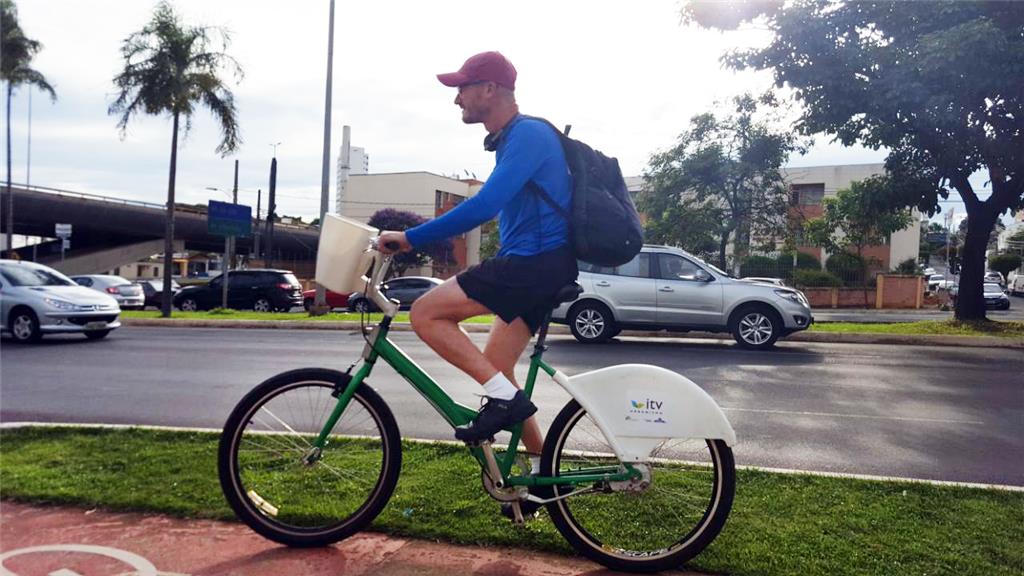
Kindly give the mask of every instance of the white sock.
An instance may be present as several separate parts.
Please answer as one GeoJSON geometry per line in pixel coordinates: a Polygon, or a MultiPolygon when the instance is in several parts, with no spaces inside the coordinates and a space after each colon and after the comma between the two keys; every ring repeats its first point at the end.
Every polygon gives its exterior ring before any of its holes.
{"type": "Polygon", "coordinates": [[[487,382],[483,384],[484,389],[488,397],[504,400],[511,400],[515,395],[518,390],[505,376],[503,373],[499,372],[487,382]]]}
{"type": "Polygon", "coordinates": [[[537,455],[532,455],[529,457],[531,464],[531,474],[535,475],[539,475],[540,473],[541,456],[537,455]]]}

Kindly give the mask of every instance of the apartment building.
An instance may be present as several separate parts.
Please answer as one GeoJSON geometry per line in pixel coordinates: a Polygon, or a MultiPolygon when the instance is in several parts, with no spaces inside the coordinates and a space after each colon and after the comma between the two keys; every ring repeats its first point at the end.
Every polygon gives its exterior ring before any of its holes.
{"type": "MultiPolygon", "coordinates": [[[[385,208],[409,211],[429,219],[439,216],[475,194],[484,183],[473,179],[456,179],[425,172],[404,172],[376,174],[350,174],[345,195],[338,203],[339,214],[367,223],[374,213],[385,208]]],[[[417,271],[408,271],[409,275],[426,275],[446,278],[478,262],[481,236],[479,228],[453,238],[455,265],[446,267],[440,265],[417,271]]]]}
{"type": "MultiPolygon", "coordinates": [[[[791,185],[794,216],[810,219],[823,216],[823,199],[835,196],[839,190],[849,187],[852,182],[885,173],[884,163],[841,165],[806,167],[788,167],[783,169],[785,178],[791,185]]],[[[908,259],[918,257],[920,238],[920,214],[915,210],[911,224],[906,228],[891,235],[884,245],[866,247],[864,255],[869,258],[873,258],[880,262],[880,270],[893,270],[899,263],[908,259]]],[[[824,263],[829,256],[822,247],[802,245],[797,248],[802,252],[813,256],[824,263]]]]}

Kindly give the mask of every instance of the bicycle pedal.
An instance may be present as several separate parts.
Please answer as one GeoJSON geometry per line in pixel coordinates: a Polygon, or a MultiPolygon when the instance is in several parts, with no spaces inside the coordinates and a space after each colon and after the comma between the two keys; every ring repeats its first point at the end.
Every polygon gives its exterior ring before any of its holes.
{"type": "Polygon", "coordinates": [[[486,444],[492,444],[496,441],[494,437],[490,437],[489,439],[484,440],[480,440],[466,441],[464,442],[467,447],[474,448],[478,448],[482,447],[486,444]]]}
{"type": "Polygon", "coordinates": [[[512,521],[514,526],[518,528],[524,528],[525,522],[522,512],[521,503],[517,501],[512,502],[513,517],[512,521]]]}

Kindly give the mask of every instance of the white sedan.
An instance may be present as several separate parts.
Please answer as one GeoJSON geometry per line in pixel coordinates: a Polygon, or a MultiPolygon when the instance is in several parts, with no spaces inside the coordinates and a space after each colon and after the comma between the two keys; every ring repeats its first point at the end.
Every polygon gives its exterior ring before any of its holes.
{"type": "Polygon", "coordinates": [[[0,286],[3,296],[0,300],[0,329],[9,334],[18,342],[36,342],[45,334],[60,333],[80,333],[91,339],[101,339],[120,326],[118,319],[121,310],[113,296],[78,285],[56,270],[36,263],[4,259],[0,261],[0,286]]]}

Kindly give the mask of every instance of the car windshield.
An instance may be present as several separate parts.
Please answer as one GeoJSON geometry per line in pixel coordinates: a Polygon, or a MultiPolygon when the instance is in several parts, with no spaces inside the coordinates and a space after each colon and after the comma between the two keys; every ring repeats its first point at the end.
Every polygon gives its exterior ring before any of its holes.
{"type": "Polygon", "coordinates": [[[287,273],[282,275],[282,277],[285,281],[293,286],[299,286],[301,285],[297,278],[293,274],[287,273]]]}
{"type": "Polygon", "coordinates": [[[989,294],[1002,294],[1002,289],[998,284],[986,283],[984,285],[984,293],[989,294]]]}
{"type": "Polygon", "coordinates": [[[5,265],[0,268],[0,272],[7,283],[13,286],[26,287],[51,286],[76,286],[77,284],[56,270],[19,265],[5,265]]]}

